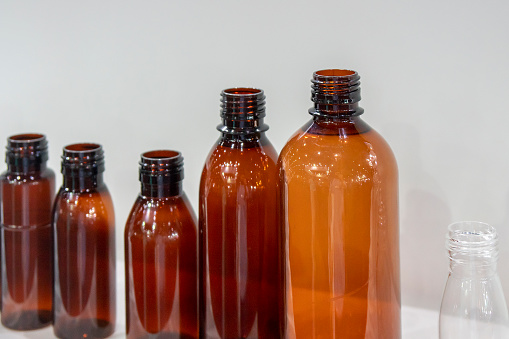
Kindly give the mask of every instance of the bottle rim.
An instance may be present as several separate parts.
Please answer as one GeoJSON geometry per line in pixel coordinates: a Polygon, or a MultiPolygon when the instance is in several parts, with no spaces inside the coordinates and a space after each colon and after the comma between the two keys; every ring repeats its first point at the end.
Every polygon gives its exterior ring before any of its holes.
{"type": "Polygon", "coordinates": [[[102,147],[100,144],[92,143],[77,143],[75,144],[71,144],[64,147],[64,152],[71,153],[75,153],[79,154],[88,153],[94,152],[102,149],[102,147]]]}
{"type": "Polygon", "coordinates": [[[449,225],[446,237],[446,247],[451,257],[458,255],[462,255],[466,254],[495,259],[498,257],[498,235],[496,229],[492,226],[486,223],[478,221],[462,221],[458,222],[455,222],[449,225]]]}
{"type": "Polygon", "coordinates": [[[25,133],[21,134],[17,134],[9,137],[8,140],[10,142],[25,144],[28,143],[32,143],[44,140],[46,138],[44,134],[34,133],[25,133]]]}

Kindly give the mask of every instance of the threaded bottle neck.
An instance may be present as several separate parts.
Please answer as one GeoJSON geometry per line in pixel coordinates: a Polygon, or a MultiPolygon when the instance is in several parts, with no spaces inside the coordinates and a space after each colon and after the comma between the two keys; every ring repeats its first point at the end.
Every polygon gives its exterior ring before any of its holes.
{"type": "Polygon", "coordinates": [[[22,173],[37,172],[42,170],[46,167],[46,163],[48,159],[48,144],[45,136],[42,134],[29,133],[31,134],[21,134],[12,136],[7,139],[6,156],[6,161],[9,173],[22,173]]]}
{"type": "Polygon", "coordinates": [[[105,169],[104,158],[104,152],[101,145],[92,143],[80,143],[66,146],[63,149],[61,168],[64,182],[64,188],[71,190],[84,190],[94,188],[103,183],[103,173],[105,169]]]}
{"type": "Polygon", "coordinates": [[[148,197],[170,197],[182,194],[182,182],[184,177],[183,162],[183,158],[180,152],[169,150],[157,150],[143,153],[141,157],[139,175],[139,179],[141,183],[141,195],[148,197]]]}
{"type": "Polygon", "coordinates": [[[446,240],[446,247],[450,261],[450,269],[451,273],[457,273],[468,277],[472,275],[481,276],[491,275],[496,273],[496,266],[498,259],[498,235],[495,228],[485,223],[472,221],[470,222],[459,222],[449,225],[446,240]]]}
{"type": "Polygon", "coordinates": [[[314,116],[329,118],[356,116],[363,113],[363,109],[358,106],[358,102],[361,100],[360,91],[360,77],[356,71],[335,69],[317,71],[313,74],[312,85],[312,94],[311,99],[314,103],[314,107],[308,110],[314,116]]]}
{"type": "Polygon", "coordinates": [[[264,132],[268,130],[268,126],[262,122],[265,115],[265,96],[263,90],[252,88],[230,88],[222,91],[221,96],[221,111],[220,115],[223,122],[216,128],[224,134],[237,135],[246,135],[264,132]]]}

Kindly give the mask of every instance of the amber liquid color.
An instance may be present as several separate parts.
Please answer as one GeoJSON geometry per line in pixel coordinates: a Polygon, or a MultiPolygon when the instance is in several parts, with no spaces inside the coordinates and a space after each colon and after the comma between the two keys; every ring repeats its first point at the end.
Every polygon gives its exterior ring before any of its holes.
{"type": "Polygon", "coordinates": [[[183,159],[179,152],[164,150],[143,153],[140,166],[141,193],[136,200],[126,224],[125,233],[126,297],[126,326],[127,338],[174,339],[198,338],[198,242],[196,217],[188,200],[182,189],[183,169],[183,159]]]}
{"type": "Polygon", "coordinates": [[[282,334],[282,308],[283,304],[281,291],[280,242],[277,207],[277,154],[263,132],[268,128],[262,123],[265,115],[263,90],[240,88],[225,90],[222,94],[222,112],[223,124],[217,127],[223,134],[208,156],[202,174],[200,188],[200,213],[199,217],[200,241],[200,338],[280,338],[282,334]]]}
{"type": "Polygon", "coordinates": [[[55,243],[54,330],[55,335],[60,338],[103,338],[113,334],[116,314],[115,307],[115,223],[112,200],[102,177],[104,162],[102,147],[96,144],[75,144],[64,147],[62,159],[63,184],[54,203],[53,227],[55,243]]]}
{"type": "Polygon", "coordinates": [[[286,288],[287,326],[285,338],[309,339],[328,338],[379,338],[396,339],[401,337],[400,320],[400,288],[397,166],[394,156],[384,139],[361,119],[362,110],[357,103],[360,99],[359,78],[356,72],[341,70],[326,70],[315,73],[313,81],[313,99],[315,106],[310,112],[314,118],[291,138],[281,152],[279,160],[283,221],[286,237],[286,288]]]}
{"type": "Polygon", "coordinates": [[[0,176],[1,194],[1,243],[2,297],[1,317],[3,326],[17,330],[32,330],[50,325],[52,320],[52,248],[51,213],[55,190],[55,172],[45,167],[48,158],[46,137],[39,134],[24,134],[10,137],[8,141],[6,161],[9,169],[0,176]]]}

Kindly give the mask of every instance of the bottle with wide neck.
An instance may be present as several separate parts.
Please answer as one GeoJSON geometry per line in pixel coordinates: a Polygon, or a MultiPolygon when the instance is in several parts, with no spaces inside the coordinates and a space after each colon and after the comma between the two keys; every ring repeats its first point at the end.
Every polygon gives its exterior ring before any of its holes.
{"type": "Polygon", "coordinates": [[[115,221],[111,197],[103,180],[104,164],[104,152],[100,144],[75,144],[64,147],[62,158],[63,183],[56,198],[53,215],[55,277],[54,298],[54,334],[60,338],[74,338],[78,337],[103,338],[112,334],[115,327],[116,311],[115,278],[115,221]]]}
{"type": "Polygon", "coordinates": [[[55,173],[46,166],[48,158],[47,140],[43,134],[20,134],[8,138],[6,157],[7,169],[0,177],[1,193],[1,238],[2,304],[1,309],[3,326],[17,330],[31,330],[50,325],[52,320],[52,299],[53,295],[51,213],[55,190],[55,173]]]}
{"type": "Polygon", "coordinates": [[[126,325],[127,338],[198,338],[198,243],[196,218],[189,201],[182,188],[182,182],[184,177],[183,158],[179,152],[168,150],[158,150],[144,153],[141,157],[139,176],[141,184],[141,192],[136,200],[126,223],[125,234],[126,298],[126,325]]]}
{"type": "Polygon", "coordinates": [[[221,113],[222,124],[218,126],[221,136],[209,154],[202,173],[200,187],[199,235],[200,261],[200,338],[234,339],[239,338],[279,338],[282,334],[282,281],[280,255],[280,245],[281,241],[278,224],[277,193],[277,153],[265,135],[268,126],[262,122],[265,115],[265,97],[262,90],[249,88],[231,88],[223,91],[221,95],[222,106],[221,113]]]}
{"type": "Polygon", "coordinates": [[[449,225],[446,240],[446,246],[449,256],[449,274],[442,301],[440,313],[440,339],[451,339],[455,338],[474,339],[480,338],[487,339],[496,339],[509,338],[509,316],[508,311],[499,277],[497,273],[498,249],[498,236],[496,230],[490,225],[480,222],[459,222],[449,225]]]}
{"type": "Polygon", "coordinates": [[[279,157],[281,203],[286,252],[285,262],[287,338],[307,339],[330,338],[387,338],[396,339],[401,337],[400,320],[399,230],[398,219],[398,183],[396,162],[391,150],[383,138],[361,119],[359,75],[354,71],[333,69],[315,72],[312,81],[312,99],[314,106],[309,111],[313,118],[286,143],[279,157]]]}

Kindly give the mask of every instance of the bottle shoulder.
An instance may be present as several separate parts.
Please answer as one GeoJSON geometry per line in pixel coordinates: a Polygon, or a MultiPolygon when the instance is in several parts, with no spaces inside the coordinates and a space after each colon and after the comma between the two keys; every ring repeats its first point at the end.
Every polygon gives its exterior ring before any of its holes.
{"type": "Polygon", "coordinates": [[[196,233],[197,218],[185,193],[177,196],[161,198],[147,197],[138,195],[127,221],[125,230],[126,236],[138,234],[153,235],[177,235],[183,232],[187,232],[196,233]]]}
{"type": "Polygon", "coordinates": [[[91,222],[99,220],[103,220],[110,224],[114,224],[114,208],[111,196],[105,184],[102,184],[96,188],[85,191],[76,191],[66,190],[63,186],[59,190],[55,202],[55,206],[54,211],[56,219],[82,219],[91,222]],[[85,214],[85,218],[81,217],[85,214]]]}
{"type": "Polygon", "coordinates": [[[321,124],[312,121],[307,124],[291,138],[283,148],[278,161],[278,167],[285,173],[289,171],[298,171],[311,173],[317,170],[328,176],[335,175],[344,176],[348,173],[353,176],[368,175],[384,170],[389,171],[397,175],[397,164],[392,150],[382,136],[363,121],[345,122],[338,121],[321,124]]]}
{"type": "Polygon", "coordinates": [[[55,175],[54,171],[49,168],[47,168],[41,171],[24,173],[17,173],[5,171],[0,175],[0,181],[3,184],[19,185],[20,184],[36,184],[48,182],[53,184],[55,181],[55,175]]]}

